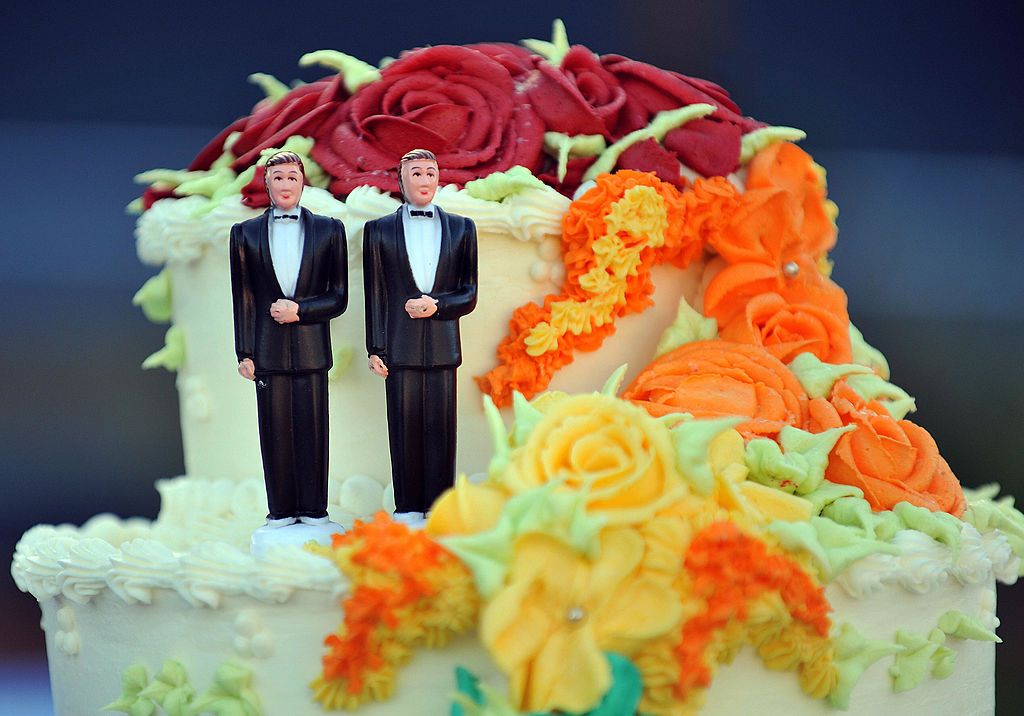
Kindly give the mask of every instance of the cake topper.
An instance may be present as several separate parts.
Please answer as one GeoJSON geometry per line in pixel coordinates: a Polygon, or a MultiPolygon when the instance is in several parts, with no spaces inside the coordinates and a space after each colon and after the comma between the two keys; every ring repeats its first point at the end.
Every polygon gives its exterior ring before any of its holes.
{"type": "Polygon", "coordinates": [[[363,238],[366,338],[369,370],[386,379],[386,403],[396,520],[415,526],[420,525],[434,500],[454,483],[456,436],[456,370],[462,361],[458,319],[474,310],[477,298],[477,258],[476,229],[471,219],[443,211],[432,203],[439,183],[439,167],[434,153],[416,148],[403,156],[399,165],[399,185],[406,202],[395,213],[366,223],[363,238]]]}
{"type": "Polygon", "coordinates": [[[252,551],[257,554],[278,543],[301,544],[311,539],[328,540],[330,535],[341,530],[327,515],[327,456],[328,416],[327,371],[333,366],[329,321],[345,311],[348,297],[347,248],[344,226],[337,219],[316,215],[300,206],[305,171],[301,158],[293,152],[276,152],[266,162],[264,178],[272,206],[260,216],[233,225],[230,238],[230,260],[236,351],[239,375],[255,383],[260,441],[269,510],[266,524],[253,534],[252,551]],[[286,533],[279,528],[293,526],[286,533]]]}

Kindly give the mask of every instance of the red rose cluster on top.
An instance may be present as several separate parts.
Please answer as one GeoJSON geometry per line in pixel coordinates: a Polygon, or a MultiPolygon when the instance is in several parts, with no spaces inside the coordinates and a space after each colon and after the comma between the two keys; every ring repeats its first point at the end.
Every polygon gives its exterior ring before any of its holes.
{"type": "Polygon", "coordinates": [[[727,174],[739,166],[741,135],[764,125],[740,114],[739,109],[720,86],[616,55],[600,57],[581,45],[571,47],[558,66],[524,48],[509,44],[480,44],[463,46],[447,45],[410,50],[382,70],[380,78],[348,94],[341,73],[295,88],[275,101],[263,100],[250,115],[239,119],[219,133],[193,161],[190,170],[208,169],[221,153],[230,134],[238,133],[230,147],[235,172],[255,164],[262,149],[281,146],[290,135],[314,137],[312,157],[332,178],[330,191],[341,198],[362,184],[398,192],[395,170],[400,156],[413,147],[423,147],[437,154],[447,182],[459,185],[520,164],[560,191],[570,195],[594,158],[572,158],[567,175],[560,181],[554,172],[555,161],[543,152],[544,132],[602,135],[609,144],[648,124],[655,113],[696,103],[715,104],[715,113],[669,132],[661,144],[651,139],[632,147],[621,156],[617,168],[656,172],[666,180],[678,184],[677,160],[706,176],[727,174]]]}

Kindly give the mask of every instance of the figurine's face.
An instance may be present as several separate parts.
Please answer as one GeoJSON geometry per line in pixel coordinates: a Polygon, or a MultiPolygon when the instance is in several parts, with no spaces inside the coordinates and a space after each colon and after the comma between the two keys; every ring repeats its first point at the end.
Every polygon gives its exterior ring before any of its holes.
{"type": "Polygon", "coordinates": [[[274,205],[283,210],[292,210],[299,202],[303,187],[303,177],[301,169],[295,164],[281,164],[270,167],[267,171],[266,179],[271,199],[274,205]]]}
{"type": "Polygon", "coordinates": [[[434,197],[438,186],[439,173],[437,163],[430,160],[412,160],[402,165],[402,183],[406,200],[411,204],[421,207],[430,204],[434,197]]]}

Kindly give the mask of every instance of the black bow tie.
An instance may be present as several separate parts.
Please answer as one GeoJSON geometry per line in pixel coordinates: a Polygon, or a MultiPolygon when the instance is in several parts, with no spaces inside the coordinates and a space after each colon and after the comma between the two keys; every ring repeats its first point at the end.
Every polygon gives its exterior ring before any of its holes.
{"type": "Polygon", "coordinates": [[[296,220],[300,217],[295,214],[284,214],[282,215],[277,215],[273,216],[273,220],[284,219],[291,219],[296,220]]]}
{"type": "Polygon", "coordinates": [[[410,216],[421,216],[429,218],[433,217],[433,210],[410,210],[410,216]]]}

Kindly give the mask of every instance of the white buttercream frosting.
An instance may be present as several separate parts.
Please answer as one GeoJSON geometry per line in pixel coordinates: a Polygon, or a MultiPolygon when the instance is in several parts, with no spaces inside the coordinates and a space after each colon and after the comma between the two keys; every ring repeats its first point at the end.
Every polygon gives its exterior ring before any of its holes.
{"type": "Polygon", "coordinates": [[[342,578],[337,568],[328,560],[300,549],[281,547],[272,550],[256,564],[256,575],[248,588],[249,593],[260,600],[270,602],[286,602],[297,589],[339,593],[347,586],[347,581],[342,578]]]}
{"type": "Polygon", "coordinates": [[[106,577],[111,565],[111,557],[119,551],[103,539],[91,537],[84,537],[69,546],[67,556],[59,561],[62,568],[56,577],[56,583],[64,597],[79,604],[86,604],[94,596],[107,587],[106,577]]]}
{"type": "Polygon", "coordinates": [[[174,584],[175,589],[186,601],[195,606],[219,607],[225,596],[244,594],[255,575],[255,561],[251,556],[228,544],[217,542],[203,542],[181,557],[181,570],[174,584]]]}
{"type": "Polygon", "coordinates": [[[928,593],[954,580],[961,584],[981,584],[995,578],[1011,584],[1015,581],[1020,559],[1014,556],[1005,537],[994,531],[981,534],[970,524],[963,523],[959,548],[954,550],[924,534],[914,530],[902,530],[895,535],[892,542],[900,551],[898,555],[872,554],[858,561],[845,570],[835,581],[850,596],[861,599],[877,594],[887,585],[898,585],[910,592],[921,594],[928,593]]]}
{"type": "Polygon", "coordinates": [[[180,566],[179,561],[172,551],[158,541],[147,539],[136,539],[122,545],[119,553],[111,557],[111,568],[107,576],[107,583],[111,590],[128,605],[137,602],[152,604],[153,592],[158,589],[171,589],[180,566]]]}

